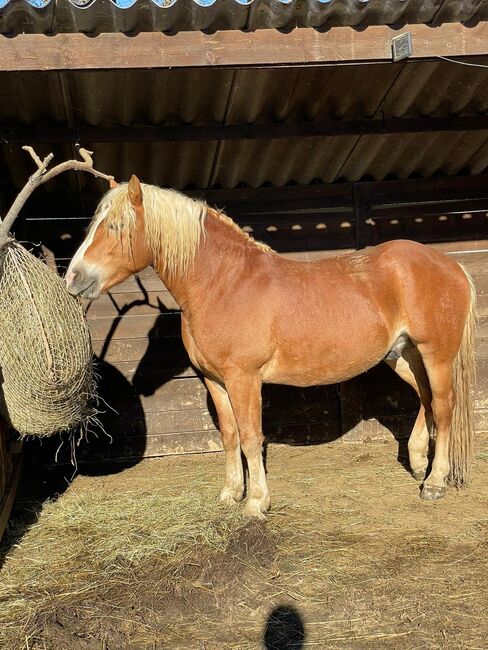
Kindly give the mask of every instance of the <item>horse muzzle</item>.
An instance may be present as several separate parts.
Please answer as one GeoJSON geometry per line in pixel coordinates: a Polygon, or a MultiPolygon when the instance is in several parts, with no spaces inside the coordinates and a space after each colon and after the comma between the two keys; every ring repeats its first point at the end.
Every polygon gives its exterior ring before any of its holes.
{"type": "Polygon", "coordinates": [[[92,300],[96,299],[100,296],[101,290],[101,284],[99,278],[93,274],[85,273],[80,270],[76,271],[68,271],[66,278],[66,282],[69,293],[73,295],[92,300]]]}

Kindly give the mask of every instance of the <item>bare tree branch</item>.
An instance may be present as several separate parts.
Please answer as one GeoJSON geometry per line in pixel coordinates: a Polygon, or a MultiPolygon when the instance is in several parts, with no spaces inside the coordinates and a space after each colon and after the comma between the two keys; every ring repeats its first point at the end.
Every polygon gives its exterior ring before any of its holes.
{"type": "Polygon", "coordinates": [[[27,200],[37,187],[47,182],[56,176],[68,170],[86,171],[99,178],[102,178],[110,182],[114,180],[114,177],[106,174],[95,169],[93,165],[92,153],[80,147],[78,152],[83,161],[73,160],[65,161],[47,171],[49,164],[53,158],[52,152],[41,161],[41,160],[32,147],[24,145],[23,149],[28,152],[35,162],[38,168],[29,178],[26,184],[16,198],[10,209],[0,225],[0,247],[4,246],[10,239],[9,232],[14,222],[27,200]]]}
{"type": "Polygon", "coordinates": [[[31,146],[23,146],[22,149],[28,152],[36,163],[39,169],[43,170],[46,169],[49,163],[53,159],[53,154],[51,153],[42,161],[31,146]]]}

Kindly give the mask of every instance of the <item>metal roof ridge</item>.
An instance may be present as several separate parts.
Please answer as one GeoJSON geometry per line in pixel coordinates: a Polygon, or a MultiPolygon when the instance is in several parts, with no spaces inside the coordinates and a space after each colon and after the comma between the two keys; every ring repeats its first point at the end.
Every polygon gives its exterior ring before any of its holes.
{"type": "MultiPolygon", "coordinates": [[[[109,0],[115,7],[122,10],[131,8],[137,4],[138,0],[109,0]]],[[[44,9],[57,0],[24,0],[25,3],[36,9],[44,9]]],[[[82,9],[88,9],[98,1],[96,0],[68,0],[75,8],[82,9]]],[[[150,0],[153,4],[160,8],[169,8],[178,2],[178,0],[150,0]]],[[[201,7],[209,7],[215,4],[218,0],[192,0],[201,7]]],[[[241,5],[251,5],[255,0],[229,0],[241,5]]],[[[15,0],[0,0],[0,10],[11,4],[15,0]]],[[[274,0],[280,4],[287,5],[292,4],[299,0],[274,0]]],[[[318,4],[329,4],[334,0],[313,0],[318,4]]],[[[360,3],[366,3],[371,0],[359,0],[360,3]]]]}

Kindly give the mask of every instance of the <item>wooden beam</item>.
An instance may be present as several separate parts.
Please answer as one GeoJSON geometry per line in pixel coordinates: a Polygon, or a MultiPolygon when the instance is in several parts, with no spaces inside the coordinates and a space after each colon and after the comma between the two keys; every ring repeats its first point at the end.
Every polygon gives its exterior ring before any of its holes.
{"type": "Polygon", "coordinates": [[[379,119],[331,120],[323,122],[294,123],[248,124],[243,125],[169,126],[86,127],[73,128],[69,127],[0,127],[0,143],[4,145],[50,143],[82,143],[173,142],[188,141],[192,142],[270,139],[285,139],[307,137],[342,136],[384,134],[434,132],[479,131],[488,129],[488,115],[479,116],[421,117],[379,119]]]}
{"type": "MultiPolygon", "coordinates": [[[[472,210],[488,204],[488,174],[466,176],[449,176],[420,179],[407,179],[380,181],[360,181],[355,183],[315,184],[306,186],[290,185],[282,187],[238,187],[230,189],[194,189],[182,190],[186,195],[204,200],[211,205],[229,209],[229,213],[248,214],[321,209],[325,208],[335,212],[351,213],[354,205],[354,195],[358,190],[369,195],[368,202],[375,215],[382,210],[396,210],[402,207],[419,206],[425,213],[434,212],[439,208],[446,211],[472,210]]],[[[47,195],[42,192],[32,195],[24,210],[24,215],[37,218],[61,216],[64,220],[68,214],[70,219],[90,217],[102,195],[96,192],[71,193],[66,185],[47,195]]]]}
{"type": "Polygon", "coordinates": [[[100,69],[114,69],[235,66],[239,67],[277,65],[337,64],[372,61],[392,61],[391,40],[400,33],[410,31],[413,39],[413,53],[410,59],[424,59],[438,56],[461,57],[488,54],[488,23],[481,22],[471,28],[459,23],[445,24],[435,27],[424,25],[407,25],[400,31],[387,26],[370,26],[363,30],[357,30],[351,27],[334,27],[324,33],[311,28],[297,28],[285,34],[269,28],[250,33],[230,30],[206,34],[199,32],[182,32],[172,35],[157,32],[143,33],[133,36],[117,33],[103,33],[93,37],[78,33],[67,33],[51,36],[40,34],[20,34],[15,37],[1,36],[0,41],[0,71],[100,69]]]}

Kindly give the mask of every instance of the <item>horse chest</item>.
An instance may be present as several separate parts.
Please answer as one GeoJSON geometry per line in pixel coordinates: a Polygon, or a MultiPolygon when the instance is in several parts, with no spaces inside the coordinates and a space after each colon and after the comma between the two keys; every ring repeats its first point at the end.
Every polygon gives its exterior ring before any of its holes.
{"type": "Polygon", "coordinates": [[[211,357],[202,350],[202,346],[199,346],[196,339],[186,318],[182,314],[182,338],[189,357],[193,365],[204,374],[209,377],[222,381],[223,379],[217,366],[212,360],[211,357]]]}

